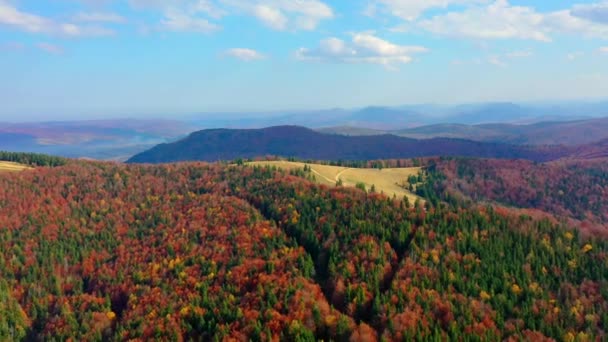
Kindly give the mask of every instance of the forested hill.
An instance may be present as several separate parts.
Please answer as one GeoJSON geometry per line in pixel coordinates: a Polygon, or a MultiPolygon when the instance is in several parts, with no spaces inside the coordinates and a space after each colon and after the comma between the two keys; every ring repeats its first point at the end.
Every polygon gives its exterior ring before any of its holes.
{"type": "Polygon", "coordinates": [[[320,133],[306,128],[295,126],[279,126],[261,129],[214,129],[195,132],[183,140],[169,144],[162,144],[131,158],[128,162],[141,163],[161,163],[183,161],[207,161],[230,160],[241,158],[253,158],[267,155],[320,160],[361,160],[422,157],[427,156],[461,156],[493,158],[526,159],[536,161],[546,161],[560,158],[568,154],[568,150],[560,147],[536,147],[518,146],[499,143],[479,142],[458,139],[442,138],[419,140],[388,135],[370,136],[346,136],[320,133]]]}
{"type": "MultiPolygon", "coordinates": [[[[581,240],[576,232],[554,224],[494,210],[427,201],[425,207],[353,188],[318,186],[308,180],[304,170],[290,175],[275,169],[234,165],[187,163],[156,165],[128,165],[111,163],[71,162],[63,166],[38,168],[20,173],[0,174],[0,326],[0,341],[40,340],[109,341],[143,340],[180,341],[318,341],[503,341],[604,341],[608,324],[608,243],[604,240],[581,240]]],[[[429,188],[429,198],[438,196],[429,188]]]]}

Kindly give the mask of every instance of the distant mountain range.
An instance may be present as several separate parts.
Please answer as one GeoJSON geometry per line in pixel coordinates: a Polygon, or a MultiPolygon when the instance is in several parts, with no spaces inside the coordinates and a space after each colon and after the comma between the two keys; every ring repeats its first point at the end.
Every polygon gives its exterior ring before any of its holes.
{"type": "Polygon", "coordinates": [[[406,129],[391,131],[376,130],[345,126],[334,127],[319,129],[320,132],[356,136],[391,134],[416,139],[429,139],[439,137],[465,139],[486,142],[500,142],[519,145],[563,145],[572,146],[591,143],[608,138],[608,118],[598,118],[585,120],[554,122],[543,122],[525,125],[508,124],[502,123],[473,125],[457,124],[438,124],[406,129]]]}
{"type": "Polygon", "coordinates": [[[547,104],[519,104],[507,102],[498,103],[469,104],[452,106],[430,105],[412,105],[393,107],[373,106],[356,109],[334,109],[313,111],[286,111],[275,113],[207,113],[191,116],[188,121],[201,128],[260,128],[281,125],[294,125],[317,128],[340,126],[346,126],[358,128],[382,130],[397,130],[437,124],[456,124],[473,125],[493,123],[509,123],[526,124],[551,121],[566,121],[581,120],[608,116],[608,101],[587,103],[582,102],[547,104]]]}
{"type": "Polygon", "coordinates": [[[413,105],[393,107],[374,106],[350,110],[338,108],[314,111],[290,111],[270,113],[205,113],[173,120],[141,119],[125,119],[86,121],[16,123],[0,123],[0,150],[43,153],[75,158],[111,159],[121,161],[158,144],[175,141],[201,129],[221,128],[246,129],[293,125],[313,128],[320,132],[350,136],[366,136],[390,134],[420,140],[436,138],[445,138],[504,143],[515,145],[562,145],[573,146],[590,143],[608,138],[608,119],[597,119],[601,116],[608,117],[608,102],[598,102],[592,103],[575,102],[556,104],[537,104],[493,103],[450,106],[428,105],[413,105]]]}
{"type": "MultiPolygon", "coordinates": [[[[159,145],[149,150],[133,156],[128,162],[141,163],[160,163],[184,161],[205,161],[234,160],[240,158],[251,158],[267,156],[295,157],[302,159],[325,160],[360,160],[421,157],[430,156],[457,156],[491,158],[526,159],[536,161],[548,161],[570,156],[576,149],[558,146],[550,147],[537,147],[488,142],[478,142],[469,140],[446,138],[438,138],[419,140],[392,135],[350,136],[320,133],[307,128],[295,126],[279,126],[261,129],[210,129],[193,133],[186,138],[173,143],[159,145]]],[[[577,153],[583,154],[584,149],[580,148],[577,153]]]]}

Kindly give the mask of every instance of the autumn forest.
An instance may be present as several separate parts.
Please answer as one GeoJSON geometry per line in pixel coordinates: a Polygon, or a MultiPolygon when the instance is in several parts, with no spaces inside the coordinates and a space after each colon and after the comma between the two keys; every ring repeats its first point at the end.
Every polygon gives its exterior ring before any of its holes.
{"type": "Polygon", "coordinates": [[[510,168],[494,166],[499,161],[467,159],[429,159],[417,161],[425,171],[410,180],[410,188],[426,200],[413,202],[361,189],[314,184],[309,169],[284,171],[275,168],[222,163],[190,163],[144,165],[68,160],[37,155],[1,154],[0,158],[36,167],[22,172],[0,173],[0,340],[91,341],[161,340],[176,341],[408,341],[412,340],[501,341],[599,341],[608,339],[608,241],[576,224],[599,227],[605,224],[607,173],[603,165],[544,165],[531,163],[510,168]],[[531,185],[542,175],[547,185],[528,192],[511,186],[525,178],[531,185]],[[575,182],[587,184],[594,190],[561,199],[559,192],[573,192],[575,182]],[[543,216],[521,211],[530,205],[543,210],[543,216]],[[559,166],[570,171],[563,178],[555,169],[559,166]]]}

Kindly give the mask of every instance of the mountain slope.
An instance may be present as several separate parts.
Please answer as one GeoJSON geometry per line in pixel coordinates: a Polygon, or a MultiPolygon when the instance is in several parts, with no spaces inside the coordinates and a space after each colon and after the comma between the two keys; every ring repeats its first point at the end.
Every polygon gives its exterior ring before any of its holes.
{"type": "Polygon", "coordinates": [[[510,160],[455,158],[433,161],[433,167],[429,168],[442,175],[441,177],[429,177],[436,180],[434,184],[435,191],[440,194],[449,194],[455,198],[465,198],[475,203],[488,201],[506,206],[543,212],[559,219],[566,219],[571,225],[580,227],[581,231],[587,235],[608,237],[608,160],[600,158],[606,154],[594,155],[592,149],[590,154],[585,148],[580,148],[580,155],[573,154],[574,158],[545,163],[535,163],[523,160],[510,160]]]}
{"type": "Polygon", "coordinates": [[[484,206],[424,204],[426,208],[356,189],[316,185],[301,177],[268,168],[218,164],[184,163],[173,165],[129,165],[114,163],[71,161],[64,166],[39,168],[18,174],[0,173],[0,320],[0,341],[126,341],[383,341],[605,341],[608,313],[607,240],[582,240],[576,231],[484,206]]]}
{"type": "Polygon", "coordinates": [[[419,157],[440,155],[445,156],[465,156],[538,160],[539,161],[553,160],[567,155],[568,151],[559,147],[549,148],[534,148],[496,143],[487,143],[464,140],[440,138],[425,140],[418,140],[388,135],[351,137],[347,136],[323,134],[306,128],[294,126],[278,126],[263,129],[241,130],[216,129],[199,131],[180,141],[169,144],[162,144],[131,158],[128,162],[145,163],[159,163],[196,160],[206,161],[229,160],[240,158],[252,158],[268,155],[320,160],[360,160],[419,157]]]}

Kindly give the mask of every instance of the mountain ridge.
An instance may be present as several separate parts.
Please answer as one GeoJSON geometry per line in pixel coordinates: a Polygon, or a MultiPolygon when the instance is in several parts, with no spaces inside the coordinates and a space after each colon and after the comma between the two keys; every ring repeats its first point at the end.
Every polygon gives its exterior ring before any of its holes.
{"type": "Polygon", "coordinates": [[[205,161],[234,160],[240,158],[253,158],[267,155],[305,159],[326,160],[360,160],[438,156],[456,156],[494,158],[527,159],[540,162],[557,159],[567,156],[570,150],[562,147],[531,147],[489,142],[480,142],[462,139],[438,138],[419,140],[387,134],[370,136],[347,136],[332,134],[325,134],[300,126],[274,126],[261,129],[213,129],[194,132],[184,139],[168,144],[160,144],[149,150],[133,156],[127,162],[138,163],[158,163],[188,161],[205,161]]]}
{"type": "Polygon", "coordinates": [[[317,129],[321,132],[348,135],[361,135],[384,134],[388,133],[404,137],[419,139],[427,139],[439,137],[455,138],[487,142],[500,142],[518,145],[562,145],[573,146],[593,143],[608,138],[608,118],[594,118],[589,119],[566,121],[546,121],[528,124],[496,123],[490,123],[471,125],[460,123],[439,123],[412,128],[387,131],[364,129],[354,126],[340,126],[317,129]]]}

